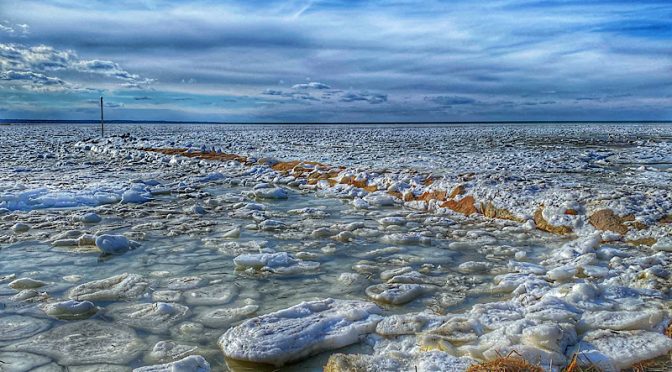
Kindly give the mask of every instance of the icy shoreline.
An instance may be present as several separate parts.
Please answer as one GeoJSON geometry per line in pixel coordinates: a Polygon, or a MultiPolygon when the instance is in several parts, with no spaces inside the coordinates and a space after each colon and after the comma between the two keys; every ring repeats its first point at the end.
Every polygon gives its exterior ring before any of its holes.
{"type": "MultiPolygon", "coordinates": [[[[369,355],[334,356],[330,369],[348,363],[372,370],[453,370],[506,355],[514,350],[531,362],[558,370],[577,354],[606,371],[622,369],[670,353],[672,340],[663,334],[670,322],[669,261],[672,204],[668,187],[657,184],[670,170],[641,170],[655,174],[648,187],[641,182],[614,187],[576,180],[551,181],[531,175],[496,178],[492,173],[458,174],[330,166],[323,163],[228,153],[224,149],[210,146],[175,148],[129,137],[73,143],[58,157],[92,161],[92,169],[113,169],[117,180],[91,188],[88,179],[68,190],[48,182],[39,188],[10,186],[4,179],[0,199],[2,224],[8,231],[0,236],[0,254],[17,262],[10,253],[36,240],[79,258],[106,252],[110,263],[144,261],[156,252],[180,259],[180,246],[161,247],[160,236],[196,240],[184,253],[213,252],[224,271],[249,284],[272,278],[291,284],[293,280],[324,281],[330,290],[320,284],[308,285],[284,303],[262,296],[263,285],[241,290],[205,267],[199,274],[178,276],[158,267],[170,264],[163,261],[149,272],[131,263],[129,274],[107,265],[95,276],[84,269],[80,275],[61,268],[56,275],[39,274],[29,262],[4,266],[3,312],[34,326],[35,333],[18,331],[0,345],[2,353],[38,353],[49,325],[41,320],[49,315],[63,318],[49,332],[60,337],[84,319],[110,318],[125,326],[119,336],[154,348],[156,357],[142,354],[143,364],[176,362],[191,354],[201,354],[209,360],[186,359],[183,364],[224,368],[214,344],[218,338],[226,356],[279,365],[352,344],[360,344],[369,355]],[[301,311],[299,301],[323,301],[332,296],[324,326],[307,331],[312,347],[289,348],[277,356],[249,348],[260,342],[281,346],[295,336],[273,316],[291,310],[297,322],[323,316],[321,310],[301,311]],[[167,349],[159,338],[137,336],[137,331],[159,334],[176,344],[167,349]],[[359,301],[366,312],[347,310],[344,300],[359,301]],[[268,337],[254,328],[257,320],[266,323],[268,337]],[[244,323],[253,337],[235,337],[244,323]],[[347,256],[347,267],[335,262],[347,256]]],[[[56,346],[45,356],[62,365],[81,365],[56,346]]],[[[91,339],[104,340],[115,334],[101,322],[91,339]]],[[[606,161],[611,155],[594,151],[585,164],[606,161]]],[[[102,359],[95,363],[127,364],[131,359],[102,359]]],[[[612,170],[614,175],[626,179],[628,169],[612,170]]],[[[137,365],[139,354],[129,354],[137,365]]],[[[193,261],[194,268],[208,261],[193,261]]]]}

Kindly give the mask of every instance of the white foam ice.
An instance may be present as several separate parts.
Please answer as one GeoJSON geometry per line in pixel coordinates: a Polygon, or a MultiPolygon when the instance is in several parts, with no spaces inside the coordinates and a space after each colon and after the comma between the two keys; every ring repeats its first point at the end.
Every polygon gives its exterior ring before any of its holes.
{"type": "Polygon", "coordinates": [[[253,318],[227,331],[218,341],[226,357],[239,360],[271,364],[278,366],[327,350],[337,349],[359,341],[361,337],[373,331],[380,320],[381,309],[369,302],[328,299],[318,301],[306,302],[272,313],[253,318]]]}

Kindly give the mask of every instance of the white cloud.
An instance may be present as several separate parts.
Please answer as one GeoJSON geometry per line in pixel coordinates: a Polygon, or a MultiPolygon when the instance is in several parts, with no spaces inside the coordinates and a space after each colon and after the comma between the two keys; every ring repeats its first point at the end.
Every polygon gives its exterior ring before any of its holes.
{"type": "MultiPolygon", "coordinates": [[[[49,76],[61,72],[88,74],[93,74],[116,80],[123,81],[122,86],[133,87],[142,87],[150,84],[154,81],[128,72],[115,62],[102,60],[90,60],[80,59],[73,50],[59,50],[47,45],[27,46],[22,44],[10,43],[0,44],[0,68],[3,72],[1,76],[3,81],[10,82],[12,86],[34,90],[50,90],[77,89],[80,85],[67,82],[56,76],[49,76]]],[[[82,80],[86,80],[82,75],[82,80]]]]}
{"type": "Polygon", "coordinates": [[[311,82],[307,83],[299,84],[292,85],[292,89],[330,89],[332,88],[328,85],[323,83],[317,82],[311,82]]]}

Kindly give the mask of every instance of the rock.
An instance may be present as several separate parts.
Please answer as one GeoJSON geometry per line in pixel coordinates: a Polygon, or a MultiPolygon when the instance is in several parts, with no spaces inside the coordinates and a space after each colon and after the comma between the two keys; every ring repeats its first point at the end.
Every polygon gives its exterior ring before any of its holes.
{"type": "Polygon", "coordinates": [[[123,253],[127,251],[131,248],[131,241],[123,235],[113,235],[105,234],[97,237],[95,241],[95,245],[103,252],[109,254],[119,254],[123,253]]]}
{"type": "Polygon", "coordinates": [[[91,301],[83,301],[69,300],[67,301],[58,302],[45,305],[43,309],[46,314],[61,319],[69,320],[80,319],[84,319],[89,317],[96,313],[98,309],[91,301]]]}
{"type": "Polygon", "coordinates": [[[560,226],[551,225],[543,216],[543,206],[535,211],[533,218],[537,228],[540,230],[556,234],[564,235],[572,233],[571,227],[562,225],[560,226]]]}
{"type": "Polygon", "coordinates": [[[106,308],[106,314],[116,320],[117,322],[150,332],[157,333],[167,333],[170,328],[176,323],[187,317],[189,311],[188,307],[180,304],[158,302],[156,303],[124,304],[118,304],[112,305],[106,308]]]}
{"type": "Polygon", "coordinates": [[[135,332],[126,326],[119,324],[111,324],[100,321],[86,320],[61,325],[23,341],[14,344],[6,348],[12,351],[23,351],[39,353],[53,358],[63,365],[99,363],[126,364],[137,358],[146,347],[141,340],[137,338],[135,332]]]}
{"type": "Polygon", "coordinates": [[[69,298],[77,300],[102,301],[114,301],[135,299],[144,294],[148,284],[141,275],[124,273],[109,278],[85,283],[71,289],[68,294],[69,298]]]}
{"type": "Polygon", "coordinates": [[[632,220],[628,216],[624,217],[619,217],[615,212],[610,209],[604,209],[595,212],[589,217],[589,221],[596,229],[606,231],[610,231],[618,233],[622,235],[626,234],[628,231],[628,227],[624,223],[625,221],[632,220]]]}
{"type": "Polygon", "coordinates": [[[31,289],[39,288],[46,285],[47,283],[29,278],[20,278],[13,281],[8,284],[9,287],[16,290],[31,289]]]}
{"type": "Polygon", "coordinates": [[[321,301],[304,302],[289,308],[248,320],[226,332],[218,341],[226,357],[238,360],[270,364],[281,366],[289,362],[296,361],[321,352],[340,348],[358,342],[364,335],[373,331],[380,320],[381,309],[370,302],[326,299],[321,301]]]}

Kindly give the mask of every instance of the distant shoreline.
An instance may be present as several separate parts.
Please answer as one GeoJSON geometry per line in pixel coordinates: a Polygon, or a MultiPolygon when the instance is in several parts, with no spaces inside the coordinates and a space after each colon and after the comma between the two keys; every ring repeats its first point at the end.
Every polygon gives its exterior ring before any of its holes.
{"type": "MultiPolygon", "coordinates": [[[[672,120],[623,120],[619,121],[601,120],[597,121],[593,120],[551,121],[547,120],[541,121],[403,121],[349,122],[237,122],[190,121],[164,121],[148,120],[144,121],[134,120],[106,120],[104,124],[195,124],[218,125],[450,125],[491,124],[672,124],[672,120]]],[[[29,120],[17,119],[0,119],[0,125],[7,126],[11,125],[32,124],[99,124],[100,120],[37,120],[33,119],[29,120]]]]}

